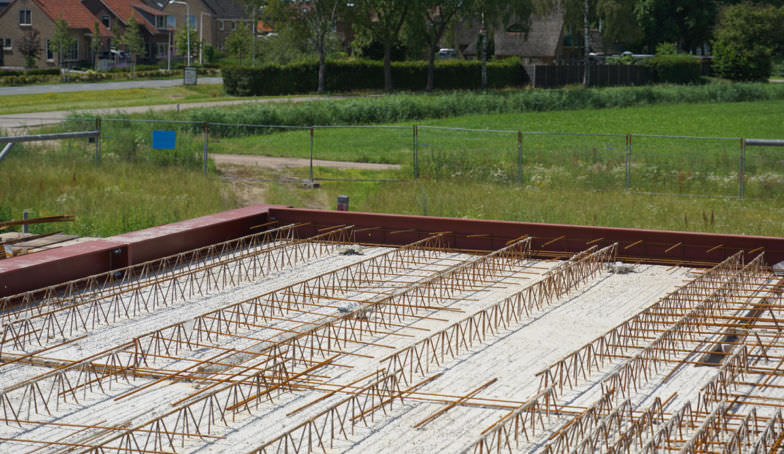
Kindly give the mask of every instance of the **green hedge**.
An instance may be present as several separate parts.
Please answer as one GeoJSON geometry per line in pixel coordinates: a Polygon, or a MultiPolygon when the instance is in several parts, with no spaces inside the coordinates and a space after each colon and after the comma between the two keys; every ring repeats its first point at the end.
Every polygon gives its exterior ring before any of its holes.
{"type": "MultiPolygon", "coordinates": [[[[226,93],[239,96],[260,95],[276,95],[313,92],[317,90],[318,63],[311,61],[285,65],[267,65],[255,68],[234,66],[222,68],[226,93]]],[[[384,84],[383,63],[379,61],[367,60],[327,61],[325,88],[331,92],[383,89],[384,84]]],[[[453,60],[435,63],[434,86],[437,89],[477,89],[481,87],[481,62],[453,60]]],[[[427,62],[392,62],[393,85],[396,89],[407,90],[422,90],[425,86],[427,74],[427,62]]],[[[493,88],[523,85],[523,72],[519,61],[514,58],[497,62],[488,63],[488,85],[493,88]]]]}
{"type": "Polygon", "coordinates": [[[56,75],[60,74],[60,68],[33,68],[26,70],[0,70],[0,77],[7,77],[30,76],[56,75]]]}
{"type": "Polygon", "coordinates": [[[692,84],[700,82],[702,69],[699,59],[691,55],[657,55],[644,63],[653,68],[656,77],[656,81],[661,83],[692,84]]]}

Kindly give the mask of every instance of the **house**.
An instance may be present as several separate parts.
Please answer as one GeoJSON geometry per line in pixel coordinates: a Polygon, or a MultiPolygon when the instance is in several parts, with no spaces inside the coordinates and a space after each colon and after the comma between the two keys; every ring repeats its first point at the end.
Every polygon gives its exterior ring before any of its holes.
{"type": "MultiPolygon", "coordinates": [[[[494,51],[494,56],[500,58],[519,57],[524,64],[549,64],[582,58],[583,50],[583,40],[575,36],[566,29],[562,10],[546,14],[533,16],[530,21],[530,26],[526,34],[524,26],[513,20],[501,27],[496,28],[493,35],[494,51]]],[[[457,24],[455,31],[455,45],[465,58],[478,58],[477,48],[480,25],[477,21],[465,21],[457,24]]],[[[601,50],[601,44],[596,42],[596,38],[592,38],[592,49],[601,50]]]]}
{"type": "MultiPolygon", "coordinates": [[[[240,28],[246,28],[249,32],[254,23],[242,2],[238,0],[188,0],[188,8],[180,3],[169,3],[164,0],[147,0],[147,4],[170,16],[169,25],[178,32],[185,27],[186,15],[189,15],[189,26],[197,35],[198,40],[214,48],[223,49],[225,40],[231,32],[240,28]]],[[[204,62],[204,52],[199,52],[199,62],[204,62]]]]}
{"type": "MultiPolygon", "coordinates": [[[[167,58],[170,47],[171,29],[168,15],[139,1],[131,0],[81,0],[85,5],[102,24],[112,31],[115,37],[122,36],[126,29],[128,20],[133,17],[139,25],[141,35],[145,43],[146,53],[141,59],[157,60],[167,58]]],[[[109,47],[118,47],[114,45],[109,47]]]]}
{"type": "MultiPolygon", "coordinates": [[[[39,67],[57,67],[56,56],[49,48],[49,43],[55,33],[55,21],[62,19],[68,23],[70,32],[75,39],[72,48],[64,51],[64,63],[72,65],[76,62],[92,62],[94,57],[91,47],[93,29],[97,19],[84,5],[81,0],[13,0],[0,13],[0,39],[3,49],[3,64],[7,66],[20,67],[25,66],[25,57],[21,52],[19,47],[25,36],[37,32],[41,51],[33,65],[39,67]]],[[[99,30],[103,49],[107,49],[108,41],[112,35],[108,28],[99,22],[99,30]]]]}

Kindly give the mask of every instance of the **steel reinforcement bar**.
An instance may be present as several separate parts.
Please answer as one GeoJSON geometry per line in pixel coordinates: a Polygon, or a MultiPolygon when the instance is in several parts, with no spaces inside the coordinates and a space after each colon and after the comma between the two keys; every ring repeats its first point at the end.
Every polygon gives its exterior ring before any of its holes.
{"type": "Polygon", "coordinates": [[[752,443],[752,436],[756,434],[760,433],[760,421],[757,415],[756,408],[752,408],[737,428],[726,442],[722,450],[722,454],[743,454],[743,452],[751,447],[752,443]]]}
{"type": "Polygon", "coordinates": [[[375,411],[391,409],[396,399],[403,405],[405,396],[423,385],[425,381],[404,389],[401,377],[403,372],[399,370],[392,372],[383,369],[377,372],[377,377],[368,384],[289,430],[249,452],[249,454],[309,453],[319,449],[325,452],[334,448],[334,440],[339,437],[347,439],[354,434],[355,427],[360,424],[365,427],[369,427],[369,420],[375,411]]]}
{"type": "Polygon", "coordinates": [[[551,439],[545,446],[543,452],[545,454],[552,454],[569,452],[571,448],[577,446],[596,425],[601,421],[601,417],[611,413],[614,403],[612,395],[613,391],[603,394],[601,398],[556,430],[554,435],[551,439]]]}
{"type": "Polygon", "coordinates": [[[749,452],[751,454],[768,454],[777,452],[782,446],[782,440],[784,440],[784,417],[782,417],[782,411],[779,409],[770,420],[762,432],[759,436],[749,452]]]}
{"type": "Polygon", "coordinates": [[[614,444],[608,449],[607,453],[622,454],[631,454],[633,446],[639,450],[642,448],[646,432],[650,436],[654,436],[654,427],[658,424],[663,424],[665,420],[664,406],[660,398],[656,397],[651,405],[638,417],[633,420],[631,424],[625,431],[618,434],[618,438],[614,444]]]}
{"type": "MultiPolygon", "coordinates": [[[[90,298],[82,298],[82,294],[76,295],[71,303],[60,301],[63,305],[46,304],[47,310],[36,314],[6,322],[0,329],[0,352],[7,343],[17,350],[23,350],[32,342],[41,346],[76,335],[89,332],[98,326],[107,325],[145,313],[152,312],[162,307],[197,296],[203,296],[269,274],[332,251],[337,244],[345,243],[351,230],[350,226],[335,229],[308,239],[292,241],[209,263],[183,264],[167,270],[159,260],[150,264],[160,268],[160,273],[155,273],[141,264],[143,279],[137,283],[129,282],[108,291],[92,293],[90,298]]],[[[180,260],[179,255],[173,262],[180,260]]]]}
{"type": "Polygon", "coordinates": [[[597,251],[595,247],[579,253],[546,273],[544,278],[516,293],[409,346],[390,355],[382,360],[390,371],[400,369],[406,371],[405,380],[412,382],[415,374],[427,375],[433,367],[439,367],[445,362],[456,357],[464,351],[470,351],[474,345],[484,343],[487,338],[522,321],[534,312],[551,303],[596,275],[606,263],[614,261],[617,245],[612,245],[597,251]]]}
{"type": "Polygon", "coordinates": [[[483,431],[482,436],[463,452],[472,452],[476,454],[488,454],[504,452],[511,452],[519,447],[521,440],[521,435],[525,437],[527,443],[536,436],[536,428],[538,423],[542,431],[545,432],[545,419],[549,420],[554,415],[558,413],[557,398],[555,387],[551,387],[540,391],[533,397],[501,418],[494,424],[483,431]]]}
{"type": "MultiPolygon", "coordinates": [[[[259,308],[251,303],[262,296],[231,304],[225,308],[216,310],[146,333],[118,346],[28,379],[5,387],[0,392],[0,402],[4,407],[7,421],[19,419],[17,415],[26,408],[28,412],[38,413],[44,411],[51,414],[50,409],[71,399],[78,402],[76,393],[67,390],[82,389],[84,393],[96,389],[103,391],[103,383],[122,379],[127,381],[135,377],[133,372],[137,367],[150,367],[150,362],[161,357],[177,355],[180,350],[199,348],[204,340],[216,340],[215,335],[222,333],[229,335],[227,331],[219,331],[223,327],[236,333],[233,323],[212,325],[214,321],[226,321],[226,317],[210,316],[216,314],[221,314],[224,309],[230,314],[245,319],[244,323],[258,329],[251,321],[262,317],[259,308]],[[15,393],[15,398],[11,399],[11,393],[15,393]],[[243,313],[242,308],[249,310],[243,313]]],[[[330,273],[348,273],[347,268],[371,265],[390,266],[399,261],[408,261],[414,266],[423,255],[433,254],[434,247],[441,244],[441,235],[435,235],[365,260],[356,264],[346,266],[330,273]]],[[[284,355],[282,349],[290,347],[291,343],[284,341],[270,345],[259,351],[257,356],[267,355],[266,358],[290,360],[291,355],[284,355]]],[[[322,352],[325,356],[334,351],[326,347],[322,352]]],[[[260,382],[256,394],[265,390],[260,382]]],[[[272,370],[280,370],[280,366],[273,365],[272,370]]],[[[305,281],[318,280],[318,276],[305,281]]],[[[257,371],[263,375],[265,369],[257,371]]],[[[304,344],[299,349],[308,348],[304,344]]]]}
{"type": "Polygon", "coordinates": [[[69,305],[79,301],[101,298],[126,288],[133,289],[141,282],[152,279],[161,278],[168,274],[173,275],[178,274],[180,268],[201,267],[215,260],[246,255],[248,249],[263,248],[273,243],[291,241],[296,224],[291,224],[264,231],[258,233],[161,258],[50,286],[42,289],[34,290],[0,299],[0,322],[5,323],[21,318],[36,315],[46,311],[51,306],[69,305]]]}
{"type": "Polygon", "coordinates": [[[733,296],[735,292],[752,283],[759,275],[759,270],[763,263],[764,257],[760,254],[695,308],[675,322],[646,347],[627,360],[602,383],[602,387],[614,389],[622,396],[630,396],[632,390],[636,391],[638,386],[651,378],[658,370],[660,362],[668,359],[678,351],[678,345],[683,347],[687,339],[693,340],[700,335],[697,329],[700,320],[709,317],[733,296]]]}
{"type": "Polygon", "coordinates": [[[621,431],[627,420],[630,424],[633,420],[633,408],[630,400],[626,399],[619,405],[613,408],[608,415],[601,419],[591,432],[581,439],[577,444],[570,452],[570,454],[591,454],[609,449],[611,438],[613,434],[621,431]]]}
{"type": "MultiPolygon", "coordinates": [[[[339,354],[318,363],[299,373],[293,373],[290,365],[285,370],[287,375],[273,373],[273,380],[255,384],[248,384],[246,373],[252,371],[254,375],[270,376],[265,364],[274,359],[275,364],[295,364],[303,360],[304,352],[309,350],[311,360],[315,351],[325,355],[328,351],[312,347],[315,342],[323,343],[329,332],[321,331],[325,326],[346,329],[345,321],[355,323],[354,314],[367,308],[360,308],[355,311],[333,319],[304,332],[297,334],[263,349],[258,354],[267,357],[260,363],[251,365],[236,373],[231,377],[243,377],[243,381],[230,383],[216,389],[217,383],[207,386],[176,403],[176,408],[170,412],[141,424],[106,443],[112,443],[122,439],[124,444],[135,438],[133,433],[138,432],[148,437],[155,436],[154,442],[172,438],[165,432],[158,435],[148,435],[164,424],[168,417],[178,421],[178,414],[192,413],[206,416],[199,421],[207,424],[208,432],[217,421],[228,425],[227,415],[234,417],[240,412],[251,412],[251,406],[258,403],[262,397],[270,398],[273,390],[282,391],[288,389],[293,380],[305,373],[310,373],[321,367],[329,365],[339,354]],[[302,348],[304,338],[308,350],[302,348]]],[[[530,240],[526,238],[515,241],[504,248],[459,265],[417,282],[402,292],[372,303],[375,308],[388,304],[390,299],[412,289],[450,279],[458,275],[484,279],[501,268],[511,268],[513,263],[526,257],[530,240]],[[499,262],[498,266],[487,266],[487,262],[499,262]]],[[[344,337],[336,335],[329,345],[335,347],[346,341],[344,337]]],[[[190,433],[204,433],[204,427],[189,428],[190,433]]],[[[453,287],[472,285],[467,278],[453,287]]],[[[174,337],[166,337],[169,342],[174,337]]],[[[197,424],[197,420],[190,423],[197,424]]]]}
{"type": "Polygon", "coordinates": [[[544,389],[553,384],[557,384],[559,393],[562,393],[565,386],[572,390],[577,385],[581,375],[585,381],[594,372],[602,369],[607,361],[626,351],[628,340],[646,333],[656,335],[654,327],[664,322],[671,323],[676,321],[667,309],[671,307],[686,307],[695,297],[702,297],[700,286],[714,286],[723,281],[727,273],[738,268],[744,255],[740,251],[688,283],[675,290],[641,312],[623,322],[579,349],[567,355],[536,374],[540,379],[539,389],[544,389]]]}

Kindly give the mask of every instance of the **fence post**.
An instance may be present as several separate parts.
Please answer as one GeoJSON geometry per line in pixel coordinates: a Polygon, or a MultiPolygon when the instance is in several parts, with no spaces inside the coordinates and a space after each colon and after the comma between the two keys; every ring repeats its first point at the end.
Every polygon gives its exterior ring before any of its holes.
{"type": "Polygon", "coordinates": [[[626,142],[625,165],[625,186],[626,190],[630,190],[631,182],[631,151],[632,135],[627,133],[626,138],[626,142]]]}
{"type": "Polygon", "coordinates": [[[310,128],[310,151],[309,174],[309,182],[312,184],[314,180],[313,169],[313,163],[314,141],[314,128],[312,125],[310,128]]]}
{"type": "Polygon", "coordinates": [[[518,131],[517,136],[517,152],[518,182],[521,186],[523,183],[523,166],[522,157],[523,137],[523,133],[520,131],[518,131]]]}
{"type": "Polygon", "coordinates": [[[413,163],[413,167],[414,179],[418,178],[419,174],[418,165],[418,126],[413,124],[413,157],[412,155],[413,163]]]}
{"type": "Polygon", "coordinates": [[[207,173],[208,150],[208,145],[209,125],[206,121],[203,126],[204,144],[203,170],[204,175],[208,174],[207,173]]]}
{"type": "Polygon", "coordinates": [[[739,199],[742,200],[744,199],[745,173],[745,139],[741,137],[740,142],[740,147],[739,170],[739,183],[738,191],[739,199]]]}
{"type": "Polygon", "coordinates": [[[95,138],[96,144],[96,164],[100,164],[101,160],[101,143],[102,139],[101,126],[101,120],[99,116],[95,120],[95,128],[98,132],[98,134],[95,138]]]}

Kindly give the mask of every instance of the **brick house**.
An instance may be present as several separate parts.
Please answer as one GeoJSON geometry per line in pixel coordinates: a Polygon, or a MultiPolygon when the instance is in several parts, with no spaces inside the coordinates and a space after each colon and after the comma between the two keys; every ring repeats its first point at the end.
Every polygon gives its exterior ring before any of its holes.
{"type": "MultiPolygon", "coordinates": [[[[126,29],[128,20],[132,17],[138,22],[141,35],[145,42],[146,54],[138,57],[140,60],[145,59],[151,60],[167,58],[171,32],[168,21],[168,16],[161,11],[138,1],[120,0],[81,0],[96,18],[113,33],[115,37],[122,36],[126,29]]],[[[118,47],[112,42],[110,47],[118,47]]]]}
{"type": "MultiPolygon", "coordinates": [[[[91,62],[94,57],[90,45],[92,38],[94,25],[97,19],[84,5],[81,0],[13,0],[0,13],[0,43],[3,48],[3,62],[4,66],[21,67],[25,65],[25,58],[18,49],[26,33],[38,31],[41,47],[41,53],[34,66],[39,67],[57,67],[56,55],[49,50],[48,45],[55,32],[55,22],[59,19],[64,19],[69,25],[69,29],[75,40],[73,47],[64,51],[64,62],[69,65],[79,62],[91,62]]],[[[99,23],[99,31],[102,41],[102,48],[106,48],[112,35],[106,27],[99,23]]]]}

